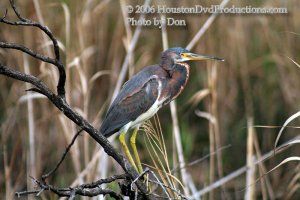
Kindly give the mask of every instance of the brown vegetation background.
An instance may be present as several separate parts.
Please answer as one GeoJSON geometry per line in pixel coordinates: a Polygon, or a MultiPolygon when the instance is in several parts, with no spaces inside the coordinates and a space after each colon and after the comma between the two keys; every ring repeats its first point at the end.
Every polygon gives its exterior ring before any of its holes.
{"type": "MultiPolygon", "coordinates": [[[[247,152],[247,123],[253,119],[253,125],[281,126],[288,117],[300,110],[300,70],[291,59],[299,63],[300,41],[300,3],[296,0],[281,1],[277,0],[255,1],[232,0],[227,6],[284,7],[288,9],[289,14],[220,14],[197,43],[191,51],[199,54],[219,56],[225,58],[225,62],[191,62],[190,79],[184,91],[176,100],[181,140],[185,162],[189,163],[230,144],[231,146],[221,151],[221,157],[215,155],[185,169],[198,190],[246,165],[247,152]],[[198,116],[199,111],[209,114],[209,120],[198,116]]],[[[86,1],[72,0],[59,1],[41,0],[16,1],[19,9],[27,18],[42,22],[50,28],[61,43],[61,50],[67,70],[67,98],[72,107],[82,114],[98,128],[109,104],[131,39],[136,27],[126,26],[122,12],[123,5],[136,5],[139,1],[90,0],[86,1]]],[[[31,99],[25,91],[28,86],[23,83],[0,76],[0,196],[11,200],[15,191],[23,190],[33,185],[29,176],[39,177],[56,164],[77,128],[45,99],[38,96],[31,99]]],[[[70,154],[51,181],[54,185],[63,186],[94,181],[107,171],[110,175],[122,172],[113,161],[104,162],[99,148],[91,138],[84,134],[78,139],[70,154]]],[[[280,199],[284,199],[299,182],[299,177],[295,183],[291,181],[299,172],[299,162],[290,162],[266,175],[269,181],[255,183],[254,199],[280,199]]],[[[145,66],[159,62],[160,53],[163,49],[161,30],[155,27],[143,27],[133,53],[126,79],[145,66]]],[[[52,66],[39,62],[16,51],[0,49],[0,61],[21,71],[28,71],[44,80],[55,89],[57,74],[52,66]]],[[[28,27],[16,27],[0,24],[0,40],[24,44],[28,47],[52,56],[49,42],[37,29],[28,27]]],[[[165,16],[186,19],[187,27],[167,27],[169,46],[186,46],[208,18],[210,14],[190,14],[184,15],[165,16]]],[[[209,198],[243,199],[247,185],[244,173],[214,191],[209,198]]],[[[256,143],[255,151],[250,156],[256,157],[272,150],[279,128],[253,128],[255,135],[252,146],[256,143]]],[[[176,150],[172,135],[172,121],[168,105],[158,113],[162,127],[169,156],[169,161],[173,167],[176,150]]],[[[291,156],[299,156],[299,145],[295,145],[258,166],[254,176],[254,181],[263,173],[273,168],[284,159],[291,156]]],[[[208,6],[222,1],[170,1],[153,1],[152,5],[166,4],[172,6],[190,6],[197,4],[208,6]]],[[[151,165],[152,162],[144,145],[143,132],[139,132],[138,147],[142,161],[151,165]]],[[[282,143],[299,135],[298,129],[287,127],[280,141],[282,143]]],[[[8,1],[2,0],[0,4],[0,13],[10,7],[8,1]]],[[[291,194],[291,199],[299,199],[299,189],[291,194]]],[[[43,195],[43,199],[57,199],[56,195],[43,195]]],[[[8,18],[15,19],[13,13],[9,9],[8,18]]],[[[299,119],[290,124],[297,126],[299,119]]],[[[138,18],[139,14],[131,14],[132,17],[138,18]]],[[[204,195],[203,199],[208,199],[209,195],[204,195]]],[[[153,14],[145,17],[152,18],[153,14]]]]}

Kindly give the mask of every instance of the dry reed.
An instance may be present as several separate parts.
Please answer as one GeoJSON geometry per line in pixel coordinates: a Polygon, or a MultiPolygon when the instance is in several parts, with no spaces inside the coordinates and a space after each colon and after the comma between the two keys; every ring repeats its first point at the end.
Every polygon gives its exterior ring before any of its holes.
{"type": "MultiPolygon", "coordinates": [[[[128,0],[116,1],[64,1],[64,3],[53,1],[27,1],[16,1],[22,14],[47,25],[59,39],[68,78],[66,87],[68,100],[73,107],[95,125],[99,126],[106,109],[121,87],[124,81],[144,66],[159,62],[159,52],[170,46],[185,46],[193,52],[224,57],[227,61],[215,67],[214,63],[208,63],[206,69],[204,63],[191,63],[191,75],[190,80],[181,96],[176,100],[177,108],[170,117],[168,109],[162,109],[159,113],[171,170],[179,164],[183,166],[180,175],[187,194],[193,198],[209,199],[207,193],[211,192],[211,198],[243,198],[247,192],[261,199],[273,199],[278,198],[295,199],[299,198],[299,163],[285,159],[290,157],[297,158],[299,150],[298,137],[294,142],[284,143],[299,134],[295,127],[299,121],[298,115],[291,115],[299,110],[300,89],[299,68],[299,15],[300,4],[295,0],[286,1],[269,0],[252,4],[259,7],[270,6],[288,7],[289,15],[183,15],[189,26],[182,28],[166,27],[168,33],[154,27],[131,27],[126,22],[127,16],[144,17],[126,13],[125,6],[136,2],[128,0]],[[253,127],[252,150],[247,150],[247,122],[248,118],[253,118],[254,124],[262,124],[266,127],[253,127]],[[249,174],[249,181],[242,175],[247,171],[245,165],[247,161],[252,166],[258,164],[255,172],[249,174]],[[290,147],[277,152],[275,157],[271,157],[275,140],[279,147],[282,142],[290,147]],[[208,159],[189,167],[188,163],[207,154],[211,155],[208,159]],[[247,188],[253,177],[262,177],[255,185],[247,188]],[[231,143],[231,148],[219,153],[218,148],[231,143]],[[176,131],[176,141],[172,147],[172,131],[174,127],[176,131]],[[268,172],[284,160],[284,165],[269,173],[268,172]],[[291,128],[283,122],[291,116],[291,128]],[[269,125],[280,126],[271,129],[269,125]],[[260,162],[268,157],[268,162],[260,162]],[[276,141],[277,132],[281,134],[276,141]],[[250,162],[254,155],[256,159],[250,162]]],[[[62,153],[76,131],[76,127],[64,117],[43,98],[25,92],[26,85],[0,76],[0,82],[0,153],[0,196],[12,199],[14,191],[30,186],[29,174],[39,177],[50,169],[59,159],[62,153]]],[[[66,186],[89,182],[121,171],[87,135],[83,134],[77,141],[70,154],[58,171],[50,180],[53,184],[66,186]]],[[[54,88],[58,75],[53,67],[40,63],[15,51],[0,49],[0,62],[8,64],[22,71],[27,70],[41,78],[54,88]]],[[[18,42],[52,57],[48,39],[34,28],[14,28],[0,24],[0,41],[18,42]]],[[[138,147],[143,163],[150,163],[151,159],[142,140],[138,139],[138,147]]],[[[223,6],[243,6],[250,2],[221,1],[223,6]]],[[[168,2],[174,6],[180,3],[190,7],[193,2],[168,2]]],[[[9,7],[7,1],[0,1],[0,9],[9,7]]],[[[52,194],[43,194],[42,199],[57,198],[52,194]]],[[[209,6],[213,3],[206,1],[202,5],[209,6]]],[[[153,0],[154,6],[159,3],[153,0]]],[[[14,16],[9,12],[8,17],[14,16]]]]}

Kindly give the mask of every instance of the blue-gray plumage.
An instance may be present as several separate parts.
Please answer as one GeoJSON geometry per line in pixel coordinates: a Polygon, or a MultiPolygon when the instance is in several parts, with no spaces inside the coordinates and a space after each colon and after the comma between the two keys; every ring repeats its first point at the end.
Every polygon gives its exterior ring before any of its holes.
{"type": "Polygon", "coordinates": [[[161,54],[161,63],[159,64],[146,67],[135,75],[123,85],[121,90],[111,105],[104,119],[99,132],[108,137],[124,128],[126,132],[130,128],[138,125],[144,121],[152,117],[156,113],[151,113],[142,121],[135,121],[139,116],[146,112],[157,102],[157,108],[153,108],[152,112],[157,110],[168,103],[179,95],[186,84],[189,77],[189,65],[183,62],[190,60],[206,60],[208,59],[223,60],[217,57],[201,56],[189,53],[189,51],[180,47],[172,48],[165,51],[161,54]],[[126,127],[130,123],[132,124],[130,125],[126,127]]]}
{"type": "Polygon", "coordinates": [[[120,141],[131,164],[141,173],[142,169],[135,146],[135,139],[138,127],[145,121],[149,119],[163,106],[167,104],[178,96],[182,91],[186,84],[189,77],[189,65],[185,63],[185,61],[194,60],[224,60],[220,58],[208,56],[202,56],[191,53],[187,49],[179,47],[169,49],[161,53],[161,60],[160,64],[149,66],[140,71],[124,84],[121,90],[109,108],[100,128],[100,132],[105,136],[108,137],[115,133],[120,132],[120,141]],[[125,142],[124,135],[130,128],[137,128],[131,138],[131,143],[138,166],[136,167],[125,142]]]}

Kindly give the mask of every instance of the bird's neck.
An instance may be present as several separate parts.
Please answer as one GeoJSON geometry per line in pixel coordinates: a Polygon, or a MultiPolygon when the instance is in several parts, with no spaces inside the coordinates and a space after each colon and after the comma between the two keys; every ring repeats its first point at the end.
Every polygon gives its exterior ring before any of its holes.
{"type": "Polygon", "coordinates": [[[181,93],[187,82],[189,77],[189,65],[185,63],[178,63],[168,72],[171,78],[170,84],[171,90],[171,98],[174,99],[181,93]]]}

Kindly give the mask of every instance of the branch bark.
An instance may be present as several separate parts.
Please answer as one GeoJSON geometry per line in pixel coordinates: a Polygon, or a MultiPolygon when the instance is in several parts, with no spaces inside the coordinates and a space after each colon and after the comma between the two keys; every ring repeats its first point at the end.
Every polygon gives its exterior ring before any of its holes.
{"type": "MultiPolygon", "coordinates": [[[[19,19],[19,21],[14,22],[6,19],[7,9],[3,18],[0,18],[0,22],[14,26],[30,26],[37,27],[46,34],[52,40],[55,58],[51,58],[47,56],[38,53],[22,45],[12,43],[0,42],[0,48],[16,49],[33,57],[43,62],[51,63],[57,67],[59,74],[59,80],[57,86],[57,95],[50,90],[44,82],[35,76],[18,71],[6,65],[0,64],[0,74],[24,82],[30,83],[36,87],[30,90],[44,95],[67,117],[85,131],[99,144],[103,147],[105,152],[115,160],[123,169],[131,181],[136,179],[139,175],[124,156],[117,152],[117,151],[106,138],[85,119],[70,107],[65,98],[65,85],[66,75],[64,66],[60,59],[60,55],[57,40],[52,33],[49,28],[41,24],[22,17],[16,6],[14,1],[10,0],[11,7],[19,19]]],[[[45,184],[45,181],[40,182],[35,180],[39,187],[43,190],[47,189],[59,195],[64,196],[68,195],[70,197],[77,194],[85,196],[90,196],[100,194],[107,194],[114,195],[111,191],[94,188],[82,191],[75,188],[70,192],[70,188],[65,189],[68,191],[54,189],[58,189],[53,186],[45,184]]],[[[154,196],[149,194],[146,185],[141,180],[137,180],[135,183],[139,191],[140,195],[143,195],[145,199],[154,199],[154,196]]],[[[22,193],[16,193],[20,195],[22,193]]]]}
{"type": "Polygon", "coordinates": [[[127,178],[126,174],[122,174],[124,175],[116,175],[112,177],[106,179],[102,179],[94,183],[88,184],[83,184],[76,187],[60,188],[39,181],[33,178],[32,178],[36,184],[40,187],[40,190],[17,192],[16,194],[18,197],[30,194],[36,194],[38,197],[42,192],[47,191],[51,191],[59,196],[64,197],[69,197],[69,199],[73,199],[76,195],[87,196],[91,197],[99,195],[109,195],[114,198],[118,200],[124,199],[121,195],[109,189],[102,189],[101,186],[102,184],[109,183],[113,182],[113,181],[125,179],[127,178]]]}
{"type": "MultiPolygon", "coordinates": [[[[41,80],[34,76],[20,72],[11,68],[0,63],[0,74],[7,76],[11,78],[25,82],[30,83],[36,87],[35,89],[31,89],[44,95],[66,116],[81,128],[85,131],[99,144],[103,147],[105,152],[115,160],[123,169],[129,176],[131,180],[135,180],[139,175],[135,170],[130,164],[126,158],[116,151],[116,150],[105,137],[80,115],[71,109],[67,102],[59,96],[54,94],[41,80]]],[[[141,181],[137,181],[136,184],[141,193],[145,195],[149,199],[154,199],[150,195],[146,195],[148,192],[145,184],[141,181]]]]}
{"type": "MultiPolygon", "coordinates": [[[[59,78],[57,86],[57,91],[58,95],[64,99],[65,99],[65,89],[66,75],[63,63],[61,62],[60,57],[59,48],[57,40],[54,36],[49,28],[37,22],[22,17],[15,4],[14,0],[10,0],[10,4],[14,12],[19,19],[21,21],[11,21],[6,19],[7,13],[8,11],[6,10],[4,15],[1,19],[0,17],[0,22],[10,25],[15,26],[29,26],[36,27],[38,28],[48,36],[51,40],[53,44],[53,50],[55,55],[55,59],[50,59],[54,62],[49,62],[57,67],[59,74],[59,78]]],[[[0,46],[2,48],[6,48],[17,49],[22,51],[34,57],[39,60],[40,60],[44,62],[48,62],[50,58],[37,53],[27,48],[20,45],[15,46],[15,48],[11,47],[4,47],[7,46],[12,46],[13,44],[6,43],[2,43],[0,46]]]]}

